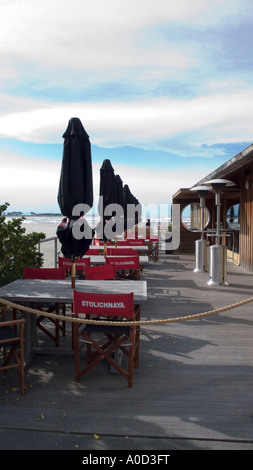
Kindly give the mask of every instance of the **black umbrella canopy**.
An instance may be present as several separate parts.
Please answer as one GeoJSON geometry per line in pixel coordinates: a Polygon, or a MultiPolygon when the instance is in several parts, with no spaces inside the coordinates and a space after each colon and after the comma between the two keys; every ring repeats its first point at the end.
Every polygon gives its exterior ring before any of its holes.
{"type": "Polygon", "coordinates": [[[116,213],[114,217],[115,223],[113,227],[113,231],[115,235],[117,235],[123,233],[124,229],[124,202],[123,183],[121,178],[118,174],[115,177],[116,190],[115,203],[117,204],[117,208],[116,213]]]}
{"type": "Polygon", "coordinates": [[[135,215],[135,223],[136,225],[142,221],[142,216],[141,218],[142,212],[142,207],[138,199],[134,197],[135,202],[135,206],[138,207],[138,210],[136,210],[135,215]]]}
{"type": "Polygon", "coordinates": [[[99,195],[100,199],[98,208],[99,214],[102,218],[104,216],[104,212],[107,205],[112,204],[116,202],[116,182],[115,177],[114,170],[109,159],[105,159],[100,169],[100,182],[99,195]]]}
{"type": "Polygon", "coordinates": [[[58,194],[58,203],[62,213],[65,217],[57,229],[57,233],[59,240],[62,244],[61,250],[65,257],[73,259],[83,256],[88,249],[91,243],[94,232],[89,228],[85,219],[80,219],[80,214],[73,216],[73,208],[79,204],[82,204],[81,208],[81,215],[84,216],[93,205],[93,189],[92,170],[91,151],[89,137],[84,128],[79,118],[70,118],[66,131],[63,133],[64,143],[62,163],[58,194]],[[74,223],[79,219],[80,223],[79,237],[74,236],[72,230],[74,223]],[[85,232],[83,237],[81,231],[85,232]]]}
{"type": "Polygon", "coordinates": [[[128,185],[126,183],[123,188],[124,206],[124,229],[126,230],[131,228],[135,225],[139,223],[141,220],[141,206],[139,202],[136,198],[131,192],[128,185]],[[132,211],[128,210],[128,205],[133,205],[137,207],[137,205],[139,210],[136,209],[134,214],[133,215],[132,211]]]}
{"type": "Polygon", "coordinates": [[[116,188],[116,203],[122,206],[122,209],[124,206],[124,198],[123,187],[123,183],[121,177],[118,175],[115,176],[116,188]]]}
{"type": "MultiPolygon", "coordinates": [[[[73,207],[80,203],[86,204],[91,208],[93,204],[93,189],[92,170],[91,151],[89,137],[84,128],[79,118],[71,118],[69,121],[68,126],[63,135],[64,140],[64,144],[62,164],[58,195],[58,203],[63,215],[71,219],[73,207]]],[[[89,210],[88,208],[85,213],[89,210]]]]}
{"type": "Polygon", "coordinates": [[[98,234],[100,239],[104,239],[105,242],[108,238],[104,235],[104,229],[105,225],[112,215],[105,215],[105,210],[108,205],[117,203],[116,194],[116,183],[114,170],[109,159],[105,159],[100,169],[100,181],[99,196],[98,211],[101,218],[96,228],[98,234]]]}

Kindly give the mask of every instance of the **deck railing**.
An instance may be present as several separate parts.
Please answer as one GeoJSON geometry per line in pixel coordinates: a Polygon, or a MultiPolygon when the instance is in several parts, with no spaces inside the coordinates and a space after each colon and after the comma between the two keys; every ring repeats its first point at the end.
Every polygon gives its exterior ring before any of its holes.
{"type": "Polygon", "coordinates": [[[54,241],[54,258],[53,256],[54,261],[54,265],[55,269],[57,267],[58,257],[58,247],[57,245],[58,237],[56,236],[52,237],[46,238],[45,239],[41,239],[38,244],[38,249],[40,253],[41,251],[41,244],[47,242],[54,241]]]}

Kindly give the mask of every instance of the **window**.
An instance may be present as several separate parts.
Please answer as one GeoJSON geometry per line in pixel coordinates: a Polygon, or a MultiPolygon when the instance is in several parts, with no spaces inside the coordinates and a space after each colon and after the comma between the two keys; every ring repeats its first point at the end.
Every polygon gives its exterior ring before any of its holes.
{"type": "MultiPolygon", "coordinates": [[[[186,206],[182,212],[181,217],[181,221],[185,227],[186,228],[191,231],[200,230],[201,230],[201,211],[200,204],[198,203],[192,203],[187,206],[186,206]]],[[[203,223],[204,228],[208,225],[210,218],[210,214],[208,209],[204,207],[203,214],[204,218],[203,223]]]]}

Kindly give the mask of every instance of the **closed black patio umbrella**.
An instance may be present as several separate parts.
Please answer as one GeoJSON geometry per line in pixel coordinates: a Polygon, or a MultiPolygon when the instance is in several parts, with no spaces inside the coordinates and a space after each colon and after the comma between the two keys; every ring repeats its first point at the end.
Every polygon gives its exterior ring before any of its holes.
{"type": "Polygon", "coordinates": [[[81,258],[88,249],[92,241],[94,232],[89,226],[84,216],[93,205],[93,189],[92,170],[91,151],[89,137],[84,128],[79,118],[74,117],[70,119],[66,130],[63,135],[64,143],[62,163],[58,194],[58,203],[64,219],[57,229],[57,235],[62,246],[61,251],[66,258],[72,259],[74,265],[75,258],[81,258]],[[78,211],[73,216],[73,209],[79,204],[82,204],[79,214],[78,211]],[[75,225],[76,230],[72,230],[74,225],[78,220],[79,226],[75,225]],[[75,236],[79,231],[79,237],[75,236]]]}
{"type": "Polygon", "coordinates": [[[107,222],[111,219],[112,215],[105,215],[106,207],[111,204],[116,204],[116,182],[115,177],[114,170],[109,159],[105,159],[100,169],[100,179],[99,196],[98,211],[100,216],[100,220],[97,225],[96,230],[100,239],[103,239],[105,243],[109,239],[105,233],[105,226],[107,222]]]}
{"type": "Polygon", "coordinates": [[[124,202],[123,183],[121,177],[118,175],[115,176],[116,188],[116,204],[120,206],[122,209],[122,214],[121,216],[121,211],[118,210],[115,220],[116,222],[115,230],[115,234],[116,236],[124,231],[124,202]]]}
{"type": "Polygon", "coordinates": [[[123,184],[121,177],[118,175],[115,176],[116,186],[116,203],[122,206],[123,209],[124,203],[123,184]]]}
{"type": "Polygon", "coordinates": [[[127,184],[125,184],[123,188],[124,202],[124,230],[126,230],[132,228],[136,225],[141,221],[141,206],[139,202],[136,197],[132,194],[127,184]],[[128,205],[133,205],[137,208],[137,205],[139,210],[135,210],[134,215],[132,210],[128,210],[128,205]]]}

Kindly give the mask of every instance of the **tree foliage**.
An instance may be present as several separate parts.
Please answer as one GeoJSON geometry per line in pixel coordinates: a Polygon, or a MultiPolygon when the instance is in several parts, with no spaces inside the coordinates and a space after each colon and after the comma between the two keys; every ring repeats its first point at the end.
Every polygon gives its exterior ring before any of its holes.
{"type": "Polygon", "coordinates": [[[12,281],[23,277],[23,273],[24,267],[41,267],[43,264],[43,255],[38,251],[37,246],[39,240],[44,239],[45,235],[44,233],[34,232],[30,234],[26,234],[26,229],[22,227],[22,223],[25,219],[25,217],[14,218],[13,220],[7,221],[4,212],[10,204],[6,203],[0,206],[0,287],[12,281]]]}

